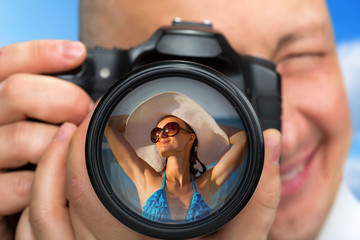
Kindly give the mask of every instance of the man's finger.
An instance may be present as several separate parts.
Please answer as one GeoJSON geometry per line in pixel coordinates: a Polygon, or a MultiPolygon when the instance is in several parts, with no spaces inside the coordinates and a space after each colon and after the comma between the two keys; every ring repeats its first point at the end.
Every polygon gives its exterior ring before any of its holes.
{"type": "Polygon", "coordinates": [[[82,43],[63,40],[37,40],[28,42],[15,44],[6,46],[0,49],[0,81],[13,74],[18,72],[29,73],[56,73],[71,69],[81,64],[84,60],[86,56],[86,48],[82,43]]]}
{"type": "Polygon", "coordinates": [[[76,124],[80,124],[93,106],[93,102],[84,90],[72,83],[52,77],[29,74],[15,74],[0,83],[0,125],[2,125],[30,118],[52,123],[61,123],[66,121],[71,122],[76,124]]]}
{"type": "Polygon", "coordinates": [[[30,206],[30,222],[37,239],[73,239],[74,237],[67,205],[67,200],[65,194],[65,167],[69,143],[72,135],[76,128],[75,125],[68,123],[64,123],[59,129],[53,141],[45,151],[38,164],[33,184],[30,206]]]}
{"type": "Polygon", "coordinates": [[[15,236],[15,240],[35,240],[36,238],[31,226],[29,219],[29,208],[26,208],[22,213],[18,223],[17,226],[15,236]]]}
{"type": "Polygon", "coordinates": [[[265,147],[265,155],[263,172],[256,190],[249,202],[245,207],[224,229],[220,230],[219,234],[223,235],[224,239],[236,239],[240,236],[245,239],[267,239],[267,235],[275,216],[277,207],[280,200],[281,187],[279,169],[279,161],[281,150],[281,135],[277,130],[272,129],[264,131],[265,147]]]}
{"type": "Polygon", "coordinates": [[[30,200],[31,189],[34,173],[31,171],[19,171],[15,172],[0,173],[0,216],[4,216],[14,214],[21,211],[28,205],[30,200]]]}
{"type": "Polygon", "coordinates": [[[56,134],[58,127],[54,125],[29,121],[21,121],[16,123],[0,126],[0,169],[12,169],[21,167],[29,163],[36,164],[41,155],[56,134]]]}

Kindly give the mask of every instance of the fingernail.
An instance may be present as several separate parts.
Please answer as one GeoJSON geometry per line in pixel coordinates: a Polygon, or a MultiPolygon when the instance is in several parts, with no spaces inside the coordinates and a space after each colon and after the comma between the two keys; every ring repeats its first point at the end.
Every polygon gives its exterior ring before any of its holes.
{"type": "Polygon", "coordinates": [[[63,123],[58,130],[53,140],[54,141],[58,141],[64,139],[68,137],[72,131],[72,128],[70,124],[68,123],[63,123]]]}
{"type": "Polygon", "coordinates": [[[271,161],[272,161],[274,165],[279,165],[279,163],[281,152],[281,143],[280,138],[277,143],[275,143],[271,151],[271,161]]]}
{"type": "Polygon", "coordinates": [[[80,57],[84,52],[85,50],[84,46],[80,42],[66,41],[62,41],[62,42],[59,47],[61,54],[66,58],[72,59],[80,57]]]}

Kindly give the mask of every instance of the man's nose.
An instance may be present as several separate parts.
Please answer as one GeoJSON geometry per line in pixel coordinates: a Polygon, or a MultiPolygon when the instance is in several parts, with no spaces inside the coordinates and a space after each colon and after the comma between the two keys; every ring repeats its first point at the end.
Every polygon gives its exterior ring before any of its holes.
{"type": "Polygon", "coordinates": [[[308,122],[302,113],[294,106],[285,103],[283,105],[281,121],[282,119],[282,127],[281,131],[282,135],[282,157],[289,157],[297,152],[297,149],[302,140],[308,133],[310,127],[308,122]]]}

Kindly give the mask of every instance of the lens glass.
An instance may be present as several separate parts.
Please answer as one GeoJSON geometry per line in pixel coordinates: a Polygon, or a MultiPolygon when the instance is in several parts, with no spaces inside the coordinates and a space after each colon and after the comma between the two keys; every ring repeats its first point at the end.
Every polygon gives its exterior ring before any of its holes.
{"type": "Polygon", "coordinates": [[[240,140],[246,142],[246,130],[238,111],[228,99],[218,91],[210,86],[200,81],[183,77],[165,77],[150,81],[134,89],[119,101],[111,114],[104,134],[102,148],[102,163],[106,178],[117,201],[121,202],[135,213],[151,221],[169,224],[182,224],[202,220],[217,212],[242,186],[244,173],[248,159],[246,144],[239,143],[240,140]],[[186,131],[181,131],[173,124],[169,124],[174,121],[183,129],[194,132],[193,137],[186,131]],[[196,137],[197,145],[192,146],[196,137]]]}
{"type": "Polygon", "coordinates": [[[85,154],[88,173],[93,187],[100,200],[109,212],[122,223],[136,231],[152,237],[164,239],[184,239],[197,237],[215,231],[225,225],[243,209],[254,193],[262,171],[264,155],[264,141],[259,121],[252,106],[240,88],[223,75],[216,71],[203,65],[182,61],[166,61],[147,65],[132,72],[116,83],[101,99],[92,116],[87,133],[85,154]]]}

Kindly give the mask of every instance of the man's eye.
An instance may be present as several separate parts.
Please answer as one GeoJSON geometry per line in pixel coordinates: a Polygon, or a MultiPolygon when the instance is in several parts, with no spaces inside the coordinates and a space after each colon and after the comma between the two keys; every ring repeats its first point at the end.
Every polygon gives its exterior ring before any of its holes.
{"type": "Polygon", "coordinates": [[[305,53],[303,54],[298,54],[290,55],[278,61],[277,66],[277,70],[281,75],[286,76],[284,75],[302,74],[306,72],[312,71],[318,68],[325,54],[321,53],[305,53]]]}

